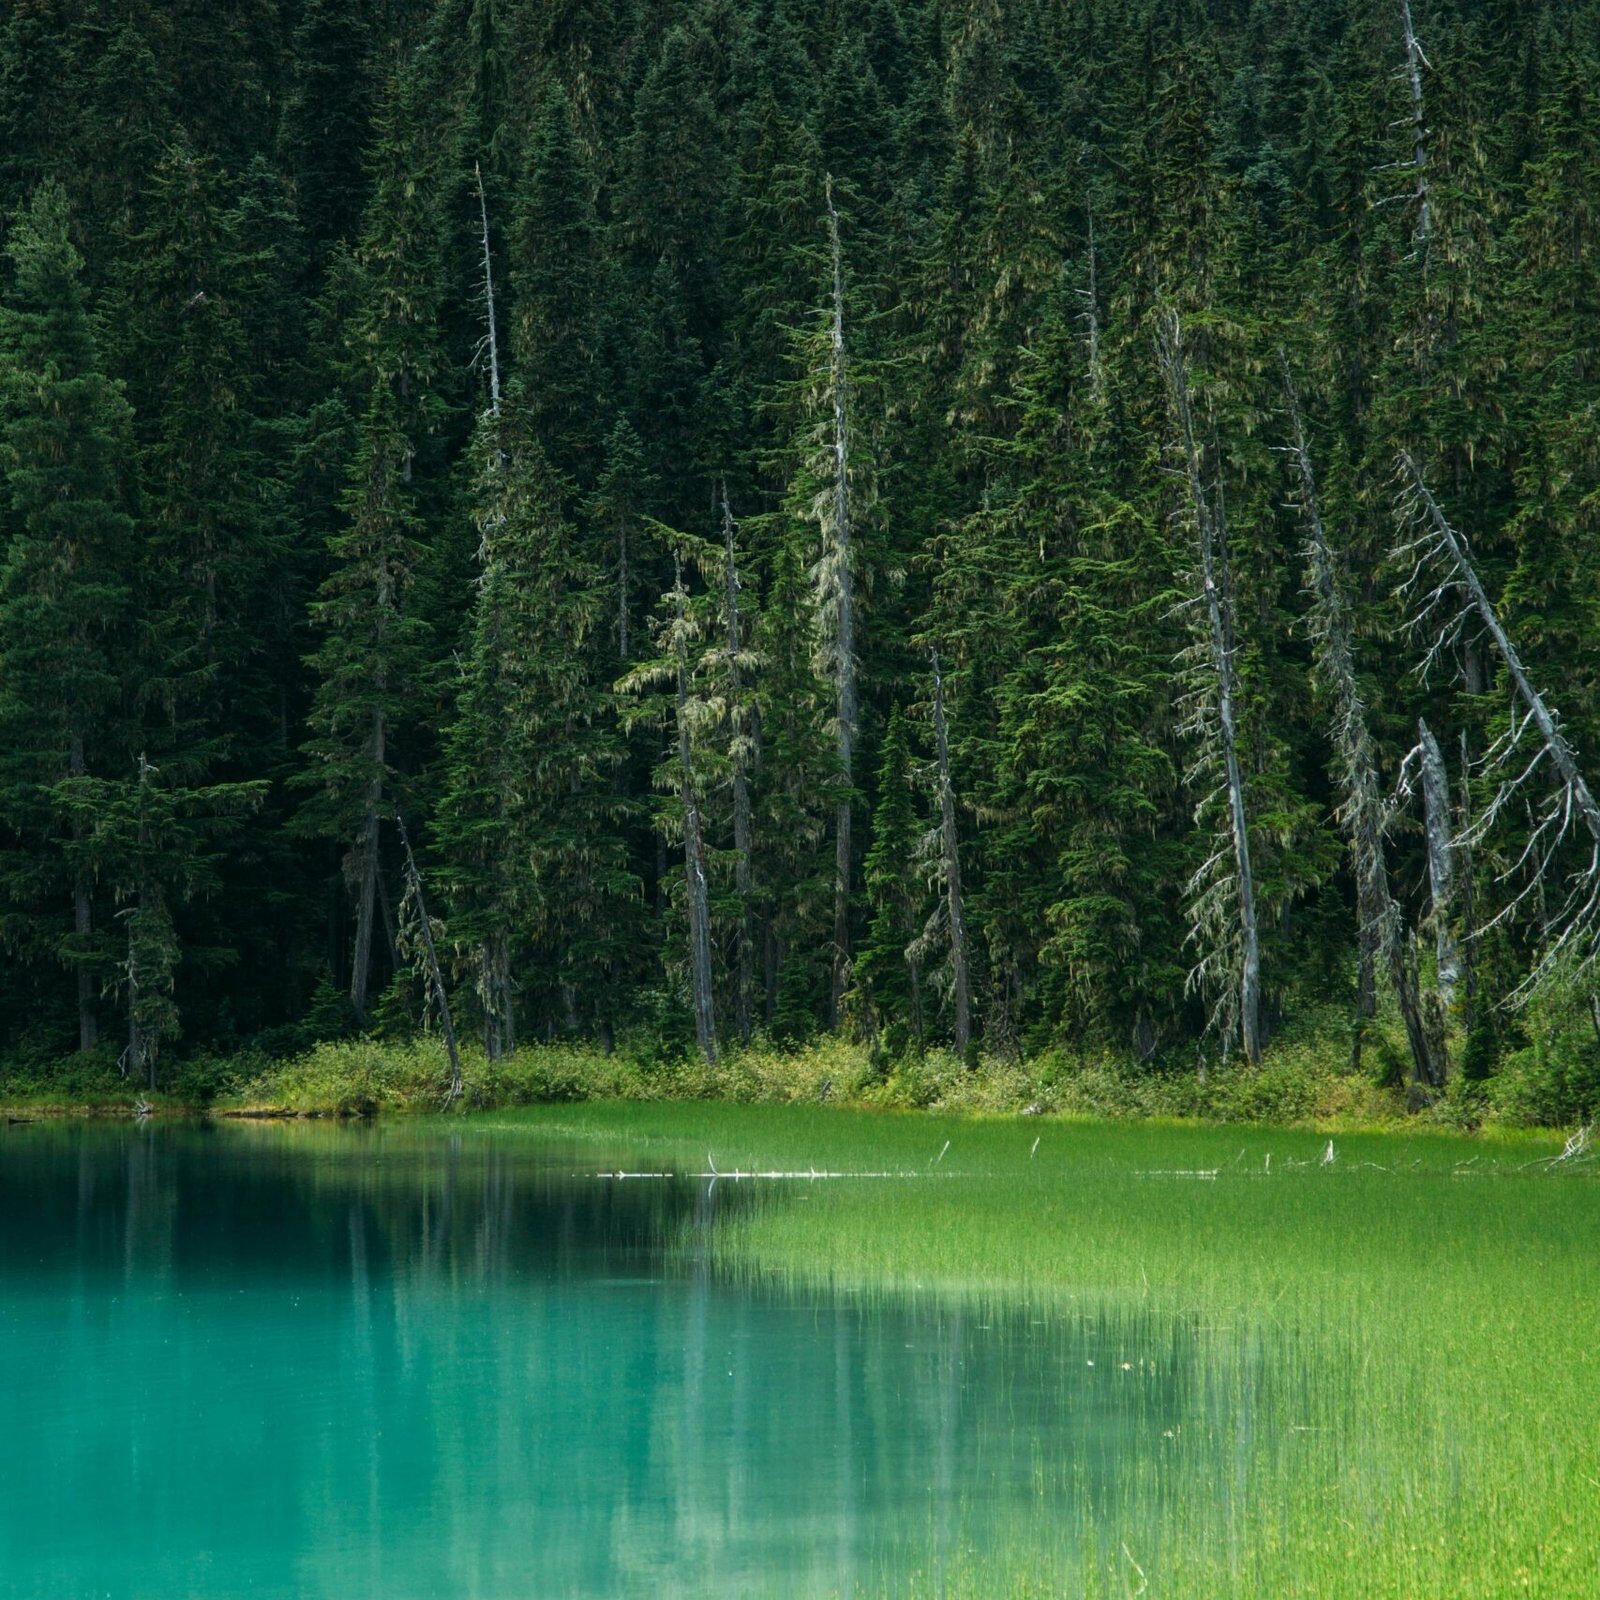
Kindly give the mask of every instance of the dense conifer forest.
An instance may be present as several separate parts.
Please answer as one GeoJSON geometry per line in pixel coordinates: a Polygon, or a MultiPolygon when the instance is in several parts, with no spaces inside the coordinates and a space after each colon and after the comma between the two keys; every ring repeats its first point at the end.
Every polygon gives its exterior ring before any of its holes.
{"type": "Polygon", "coordinates": [[[495,1057],[525,1042],[646,1032],[700,1049],[841,1030],[892,1055],[935,1045],[1005,1056],[1065,1045],[1169,1064],[1262,1049],[1308,1015],[1392,1020],[1419,1085],[1492,1072],[1537,1007],[1590,1048],[1600,772],[1600,5],[1580,0],[382,0],[6,0],[0,16],[0,1053],[30,1061],[89,1051],[152,1083],[186,1050],[290,1050],[344,1032],[452,1024],[495,1057]]]}

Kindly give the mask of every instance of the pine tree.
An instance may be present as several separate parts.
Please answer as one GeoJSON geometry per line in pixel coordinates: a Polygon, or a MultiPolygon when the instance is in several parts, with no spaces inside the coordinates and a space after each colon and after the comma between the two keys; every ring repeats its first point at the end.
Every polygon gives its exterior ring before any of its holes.
{"type": "Polygon", "coordinates": [[[606,303],[606,271],[593,206],[593,181],[576,140],[568,98],[558,86],[547,87],[539,102],[510,229],[511,365],[520,400],[553,468],[566,476],[580,493],[591,489],[601,468],[608,412],[602,398],[609,387],[601,320],[606,303]]]}

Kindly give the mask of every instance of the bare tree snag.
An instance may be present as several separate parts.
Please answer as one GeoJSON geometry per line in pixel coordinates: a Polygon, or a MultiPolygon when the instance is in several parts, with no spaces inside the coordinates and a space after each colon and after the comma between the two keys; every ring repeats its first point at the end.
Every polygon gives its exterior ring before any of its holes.
{"type": "MultiPolygon", "coordinates": [[[[76,983],[81,1053],[94,1049],[98,1042],[98,1023],[95,986],[92,973],[84,962],[93,933],[93,913],[90,881],[81,875],[73,886],[73,924],[78,960],[76,983]]],[[[82,778],[87,772],[83,733],[75,725],[69,736],[68,765],[70,776],[82,778]]],[[[75,840],[81,845],[88,830],[82,817],[74,817],[73,828],[75,840]]]]}
{"type": "Polygon", "coordinates": [[[1097,257],[1092,204],[1086,200],[1087,232],[1087,284],[1078,293],[1084,307],[1080,317],[1084,323],[1091,402],[1097,406],[1104,401],[1104,369],[1102,353],[1097,272],[1097,257]]]}
{"type": "Polygon", "coordinates": [[[356,1016],[364,1026],[369,1019],[370,978],[380,853],[380,831],[385,753],[385,720],[381,708],[373,708],[367,753],[374,774],[368,782],[359,837],[353,855],[352,867],[356,888],[357,916],[351,974],[350,999],[356,1016]]]}
{"type": "Polygon", "coordinates": [[[459,1099],[463,1091],[461,1064],[449,1001],[435,945],[420,872],[416,863],[402,815],[397,808],[395,818],[402,849],[407,881],[416,906],[422,944],[429,982],[438,1008],[450,1066],[450,1078],[445,1097],[447,1106],[459,1099]]]}
{"type": "Polygon", "coordinates": [[[714,1008],[708,877],[699,800],[695,785],[689,711],[688,621],[681,558],[675,557],[673,652],[679,787],[685,858],[686,907],[688,915],[692,996],[697,1038],[704,1060],[713,1066],[718,1060],[718,1049],[714,1008]]]}
{"type": "MultiPolygon", "coordinates": [[[[1289,453],[1294,470],[1298,503],[1305,528],[1315,675],[1333,708],[1332,741],[1338,763],[1335,778],[1340,798],[1337,818],[1348,840],[1356,886],[1360,963],[1359,1015],[1366,1020],[1376,1015],[1376,968],[1382,963],[1394,988],[1411,1053],[1415,1080],[1434,1086],[1443,1083],[1447,1067],[1439,1030],[1429,1027],[1420,1002],[1414,946],[1391,890],[1384,841],[1386,811],[1379,787],[1376,757],[1356,673],[1347,583],[1328,538],[1320,507],[1312,458],[1287,357],[1280,348],[1279,355],[1291,432],[1289,453]]],[[[1360,1033],[1353,1054],[1359,1064],[1360,1033]]]]}
{"type": "Polygon", "coordinates": [[[483,262],[486,331],[482,348],[487,356],[490,382],[491,414],[498,420],[501,408],[501,388],[490,236],[485,193],[480,167],[475,163],[475,180],[480,216],[481,243],[483,262]]]}
{"type": "Polygon", "coordinates": [[[742,676],[742,628],[739,601],[740,590],[734,524],[725,481],[720,486],[724,550],[725,617],[730,703],[730,750],[734,814],[735,882],[738,905],[736,998],[736,1020],[741,1042],[748,1044],[752,1033],[752,999],[754,984],[754,954],[752,912],[752,810],[747,767],[753,754],[753,733],[749,708],[745,705],[742,676]]]}
{"type": "Polygon", "coordinates": [[[1244,786],[1238,751],[1235,705],[1237,692],[1231,597],[1227,578],[1225,533],[1206,487],[1203,458],[1194,423],[1180,319],[1170,308],[1161,316],[1156,335],[1158,360],[1167,386],[1178,446],[1178,475],[1183,483],[1198,554],[1194,603],[1204,613],[1192,662],[1200,679],[1184,727],[1199,743],[1199,754],[1190,778],[1207,777],[1214,766],[1221,764],[1227,819],[1228,844],[1213,853],[1189,883],[1194,940],[1201,952],[1190,982],[1218,991],[1220,1020],[1236,1024],[1246,1059],[1254,1065],[1261,1059],[1259,936],[1244,786]],[[1232,871],[1228,873],[1223,857],[1231,851],[1232,871]],[[1235,906],[1230,916],[1226,903],[1231,896],[1235,906]]]}
{"type": "Polygon", "coordinates": [[[844,790],[836,811],[836,848],[834,926],[834,966],[830,996],[830,1025],[837,1026],[848,981],[850,949],[849,924],[852,866],[852,798],[854,753],[859,717],[850,517],[848,376],[844,324],[843,268],[839,224],[830,175],[825,181],[832,289],[832,312],[829,381],[833,418],[831,504],[821,517],[824,547],[819,570],[822,580],[824,625],[831,633],[828,643],[836,690],[837,756],[844,790]]]}
{"type": "Polygon", "coordinates": [[[1405,586],[1413,601],[1413,627],[1432,630],[1432,641],[1421,664],[1424,673],[1461,642],[1469,625],[1489,639],[1504,665],[1513,692],[1509,728],[1484,755],[1483,766],[1500,778],[1493,795],[1462,827],[1458,841],[1473,846],[1489,832],[1515,798],[1529,802],[1530,827],[1524,849],[1501,878],[1524,877],[1524,885],[1486,926],[1509,919],[1527,898],[1544,894],[1561,848],[1578,833],[1588,834],[1588,862],[1569,879],[1570,886],[1549,919],[1542,955],[1515,994],[1523,1001],[1539,989],[1560,965],[1574,957],[1581,969],[1589,967],[1600,953],[1600,811],[1554,710],[1535,687],[1475,570],[1466,541],[1447,521],[1413,457],[1402,452],[1398,460],[1402,487],[1401,511],[1415,535],[1401,553],[1415,563],[1405,586]],[[1534,785],[1535,775],[1553,770],[1554,783],[1534,785]]]}
{"type": "Polygon", "coordinates": [[[1432,220],[1428,166],[1428,146],[1421,72],[1429,65],[1416,35],[1409,0],[1400,0],[1406,58],[1405,70],[1411,103],[1412,156],[1409,165],[1414,174],[1413,198],[1416,208],[1415,242],[1426,247],[1432,236],[1432,220]]]}
{"type": "Polygon", "coordinates": [[[942,676],[937,651],[931,654],[934,696],[931,710],[935,736],[942,861],[953,979],[954,1041],[957,1054],[965,1058],[970,1044],[970,977],[964,914],[954,791],[951,777],[942,676]]]}
{"type": "Polygon", "coordinates": [[[1427,844],[1432,917],[1436,942],[1437,980],[1441,1004],[1448,1014],[1454,1003],[1461,972],[1459,948],[1453,932],[1455,908],[1455,860],[1449,782],[1442,751],[1424,719],[1418,719],[1419,762],[1427,844]]]}

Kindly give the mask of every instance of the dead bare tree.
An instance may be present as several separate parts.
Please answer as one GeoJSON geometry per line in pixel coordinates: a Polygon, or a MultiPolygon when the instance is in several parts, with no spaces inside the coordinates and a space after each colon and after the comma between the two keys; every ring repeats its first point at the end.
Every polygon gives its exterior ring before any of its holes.
{"type": "Polygon", "coordinates": [[[1415,206],[1413,241],[1424,250],[1432,238],[1433,224],[1429,174],[1428,128],[1426,123],[1422,71],[1431,67],[1416,34],[1409,0],[1400,0],[1400,7],[1405,60],[1397,75],[1406,81],[1410,105],[1409,114],[1397,126],[1409,128],[1412,152],[1407,160],[1388,164],[1383,170],[1412,174],[1412,186],[1409,192],[1388,197],[1379,204],[1403,203],[1415,206]]]}
{"type": "Polygon", "coordinates": [[[738,908],[735,1012],[741,1041],[748,1044],[752,1031],[752,999],[754,983],[752,817],[748,770],[755,753],[754,713],[744,697],[742,625],[734,522],[724,481],[720,486],[724,550],[725,619],[729,705],[729,747],[734,816],[735,880],[738,908]]]}
{"type": "Polygon", "coordinates": [[[699,799],[694,774],[690,703],[689,622],[681,558],[675,558],[675,585],[671,595],[674,608],[672,640],[678,757],[678,778],[683,834],[693,1007],[698,1041],[704,1060],[715,1065],[718,1053],[714,1007],[708,876],[699,799]]]}
{"type": "MultiPolygon", "coordinates": [[[[1381,962],[1395,992],[1418,1081],[1438,1086],[1447,1074],[1441,1030],[1428,1026],[1420,1000],[1415,949],[1400,908],[1391,891],[1385,843],[1387,812],[1379,783],[1376,755],[1356,672],[1347,579],[1328,538],[1320,507],[1313,462],[1287,357],[1280,348],[1279,356],[1292,441],[1288,453],[1294,472],[1297,501],[1308,540],[1305,546],[1315,678],[1332,706],[1331,739],[1338,764],[1334,775],[1340,798],[1336,816],[1348,842],[1356,886],[1360,972],[1358,1011],[1363,1020],[1376,1016],[1376,971],[1381,962]]],[[[1359,1032],[1353,1054],[1359,1062],[1359,1032]]]]}
{"type": "Polygon", "coordinates": [[[1580,970],[1590,967],[1600,953],[1600,811],[1554,709],[1534,685],[1474,567],[1466,539],[1448,522],[1414,458],[1403,451],[1398,459],[1401,517],[1410,537],[1399,553],[1412,567],[1401,589],[1410,601],[1414,629],[1430,639],[1419,671],[1426,675],[1472,639],[1487,639],[1504,665],[1511,689],[1511,713],[1506,730],[1484,754],[1480,767],[1496,781],[1491,796],[1464,821],[1457,841],[1474,847],[1522,800],[1530,820],[1522,850],[1500,876],[1501,883],[1521,877],[1522,885],[1477,934],[1514,917],[1530,896],[1544,895],[1557,873],[1557,856],[1572,839],[1588,835],[1588,862],[1571,875],[1546,922],[1547,931],[1538,960],[1512,998],[1521,1003],[1542,987],[1559,967],[1575,962],[1580,970]]]}
{"type": "Polygon", "coordinates": [[[1238,751],[1236,653],[1225,534],[1220,511],[1206,485],[1205,462],[1195,426],[1181,322],[1170,307],[1157,319],[1156,346],[1176,434],[1177,468],[1198,560],[1192,579],[1194,595],[1186,607],[1193,621],[1194,643],[1184,654],[1183,731],[1194,740],[1196,753],[1186,777],[1198,794],[1197,821],[1213,815],[1220,804],[1225,820],[1214,847],[1188,884],[1192,941],[1198,954],[1189,985],[1214,997],[1212,1021],[1226,1041],[1237,1031],[1248,1062],[1260,1061],[1260,947],[1244,783],[1238,751]]]}
{"type": "Polygon", "coordinates": [[[836,811],[836,854],[834,908],[834,965],[830,995],[830,1024],[837,1026],[849,978],[849,919],[852,870],[852,797],[855,746],[859,717],[851,527],[849,385],[845,337],[843,263],[839,221],[830,175],[825,182],[831,277],[831,326],[828,386],[831,407],[830,476],[817,500],[816,513],[823,537],[823,549],[817,570],[824,634],[822,654],[836,689],[836,749],[843,789],[836,811]]]}
{"type": "Polygon", "coordinates": [[[1454,931],[1456,867],[1448,773],[1441,748],[1425,720],[1419,718],[1417,747],[1427,843],[1432,922],[1434,926],[1438,989],[1441,1004],[1447,1014],[1452,1009],[1461,975],[1461,957],[1454,931]]]}
{"type": "Polygon", "coordinates": [[[942,673],[937,652],[931,652],[933,698],[931,711],[935,740],[942,886],[951,962],[955,1051],[964,1058],[970,1046],[970,985],[968,945],[965,925],[954,788],[951,775],[942,673]]]}
{"type": "Polygon", "coordinates": [[[1087,285],[1077,292],[1084,309],[1079,315],[1085,326],[1085,338],[1091,401],[1098,406],[1104,400],[1104,380],[1097,272],[1097,258],[1092,203],[1086,200],[1087,234],[1087,285]]]}
{"type": "Polygon", "coordinates": [[[433,936],[432,922],[428,912],[421,875],[414,856],[402,815],[396,808],[395,819],[402,849],[408,887],[416,909],[420,940],[428,980],[438,1009],[450,1067],[450,1079],[444,1099],[447,1105],[454,1103],[464,1092],[460,1059],[450,1006],[433,936]]]}
{"type": "Polygon", "coordinates": [[[485,192],[480,168],[475,163],[475,180],[480,222],[486,330],[481,348],[487,359],[490,385],[491,415],[498,420],[501,408],[501,387],[490,235],[485,192]]]}

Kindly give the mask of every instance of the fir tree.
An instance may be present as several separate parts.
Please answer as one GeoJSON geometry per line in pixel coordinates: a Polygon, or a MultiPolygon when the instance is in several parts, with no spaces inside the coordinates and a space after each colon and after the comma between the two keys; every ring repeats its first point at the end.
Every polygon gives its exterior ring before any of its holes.
{"type": "Polygon", "coordinates": [[[106,942],[99,929],[90,837],[93,820],[66,800],[67,784],[120,770],[128,755],[130,686],[124,679],[133,623],[134,525],[127,508],[131,413],[120,391],[102,372],[80,278],[81,260],[68,239],[68,210],[63,190],[47,182],[13,228],[8,246],[16,283],[0,325],[0,406],[6,547],[0,587],[0,806],[4,832],[5,942],[25,959],[55,958],[76,975],[79,1048],[91,1049],[98,1037],[96,994],[107,964],[106,942]]]}

